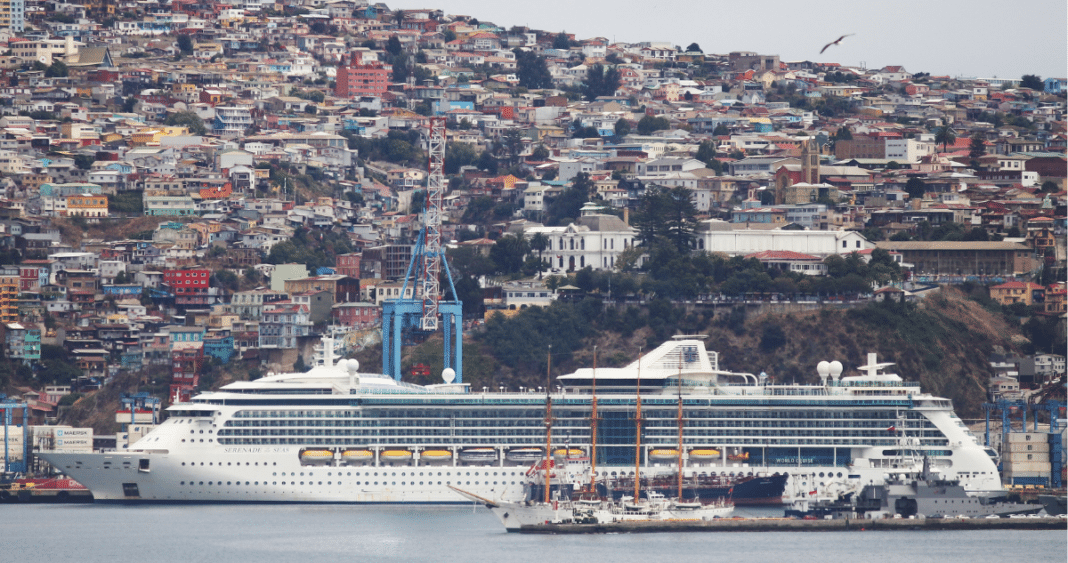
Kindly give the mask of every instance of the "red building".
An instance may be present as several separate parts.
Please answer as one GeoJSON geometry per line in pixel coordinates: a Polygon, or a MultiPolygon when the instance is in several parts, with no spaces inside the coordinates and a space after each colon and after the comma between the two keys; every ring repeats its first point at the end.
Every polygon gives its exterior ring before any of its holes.
{"type": "Polygon", "coordinates": [[[365,328],[376,326],[380,324],[381,320],[381,307],[373,303],[364,303],[340,303],[333,306],[331,313],[333,318],[336,323],[346,327],[365,328]]]}
{"type": "Polygon", "coordinates": [[[391,66],[376,62],[367,64],[352,64],[351,62],[347,65],[343,62],[337,70],[335,96],[342,98],[350,98],[358,96],[371,96],[380,97],[386,92],[390,82],[391,66]]]}
{"type": "Polygon", "coordinates": [[[359,253],[350,253],[336,256],[336,262],[335,273],[358,279],[360,278],[360,267],[362,255],[359,253]]]}
{"type": "Polygon", "coordinates": [[[210,287],[210,270],[205,268],[200,269],[164,270],[164,282],[171,290],[175,296],[175,304],[181,306],[198,306],[211,304],[215,293],[210,287]]]}
{"type": "Polygon", "coordinates": [[[204,363],[203,349],[199,347],[174,350],[171,354],[172,366],[172,382],[170,386],[170,395],[172,403],[177,402],[185,402],[189,400],[199,382],[199,373],[204,363]]]}

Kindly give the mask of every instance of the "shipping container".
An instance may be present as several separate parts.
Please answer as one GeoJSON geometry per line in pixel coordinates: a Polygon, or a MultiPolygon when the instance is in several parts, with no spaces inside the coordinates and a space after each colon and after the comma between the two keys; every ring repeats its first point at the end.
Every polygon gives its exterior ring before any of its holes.
{"type": "Polygon", "coordinates": [[[93,428],[56,428],[54,431],[54,435],[55,439],[88,438],[91,442],[93,434],[93,428]]]}
{"type": "MultiPolygon", "coordinates": [[[[154,420],[154,413],[151,411],[147,411],[137,410],[133,423],[144,423],[151,424],[154,420]]],[[[117,411],[115,419],[117,423],[124,424],[131,424],[131,415],[130,411],[117,411]]]]}
{"type": "Polygon", "coordinates": [[[1006,473],[1010,472],[1014,473],[1022,471],[1043,471],[1047,473],[1051,470],[1051,465],[1048,461],[1044,462],[1038,461],[1016,461],[1011,463],[1007,462],[1003,463],[1003,469],[1006,473]]]}
{"type": "Polygon", "coordinates": [[[1045,486],[1049,484],[1049,477],[1016,477],[1011,480],[1011,484],[1018,485],[1022,485],[1045,486]]]}
{"type": "Polygon", "coordinates": [[[1015,443],[1009,443],[1006,455],[1019,452],[1050,452],[1050,446],[1048,442],[1017,442],[1015,443]]]}
{"type": "Polygon", "coordinates": [[[1012,464],[1020,462],[1032,461],[1037,462],[1044,462],[1048,463],[1050,460],[1050,453],[1039,453],[1014,453],[1010,456],[1005,458],[1005,463],[1012,464]]]}
{"type": "Polygon", "coordinates": [[[1049,434],[1047,433],[1027,433],[1025,432],[1021,433],[1011,432],[1007,434],[1009,443],[1047,443],[1049,434]]]}

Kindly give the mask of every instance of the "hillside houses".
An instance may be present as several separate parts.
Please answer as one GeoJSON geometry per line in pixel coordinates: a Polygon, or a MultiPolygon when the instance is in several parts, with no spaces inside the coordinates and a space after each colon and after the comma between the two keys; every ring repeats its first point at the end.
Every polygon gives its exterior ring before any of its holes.
{"type": "MultiPolygon", "coordinates": [[[[1065,265],[1066,141],[1064,79],[1047,78],[1038,92],[1009,79],[930,77],[918,69],[845,67],[833,60],[783,61],[776,54],[682,52],[669,42],[624,43],[480,21],[431,9],[405,11],[401,22],[387,5],[347,0],[303,3],[300,10],[256,1],[227,5],[184,2],[119,10],[111,27],[87,18],[59,27],[44,18],[43,4],[29,0],[26,18],[39,30],[4,36],[12,56],[0,59],[5,82],[0,95],[0,268],[16,285],[0,309],[0,320],[25,327],[10,345],[21,350],[48,318],[65,331],[49,342],[74,341],[86,366],[101,377],[130,366],[179,364],[174,391],[182,398],[198,385],[196,366],[207,358],[266,366],[291,366],[331,324],[371,329],[381,319],[372,303],[400,295],[425,203],[428,120],[438,115],[448,122],[442,233],[448,247],[485,257],[507,235],[545,239],[542,273],[565,275],[586,269],[617,272],[624,252],[645,260],[637,218],[645,195],[679,189],[694,205],[692,251],[753,258],[790,271],[822,276],[826,257],[892,249],[911,277],[932,283],[1035,284],[1025,294],[1052,316],[1063,315],[1064,291],[1041,278],[1065,265]],[[606,64],[620,80],[597,91],[582,89],[606,64]],[[135,221],[148,225],[101,240],[87,239],[135,221]]],[[[484,285],[516,273],[496,271],[477,275],[484,285]]]]}

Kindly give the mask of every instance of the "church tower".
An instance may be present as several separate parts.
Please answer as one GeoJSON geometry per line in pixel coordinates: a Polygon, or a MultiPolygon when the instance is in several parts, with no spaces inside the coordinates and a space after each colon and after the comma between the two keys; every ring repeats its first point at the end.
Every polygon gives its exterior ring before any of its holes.
{"type": "Polygon", "coordinates": [[[801,152],[802,170],[802,182],[810,184],[816,184],[820,183],[820,169],[819,152],[814,137],[802,142],[801,152]]]}

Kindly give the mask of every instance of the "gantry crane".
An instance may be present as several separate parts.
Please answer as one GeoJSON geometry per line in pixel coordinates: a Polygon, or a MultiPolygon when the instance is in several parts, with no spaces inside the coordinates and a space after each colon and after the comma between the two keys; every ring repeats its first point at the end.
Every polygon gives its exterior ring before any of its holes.
{"type": "Polygon", "coordinates": [[[444,174],[445,144],[445,117],[430,117],[429,122],[428,149],[428,180],[422,227],[405,278],[399,299],[383,302],[383,372],[399,381],[401,377],[401,346],[419,341],[442,328],[444,335],[444,366],[454,374],[454,381],[445,376],[447,382],[462,383],[462,303],[455,298],[456,292],[444,253],[441,237],[442,204],[445,187],[444,174]],[[441,276],[443,271],[455,300],[443,301],[441,291],[441,276]]]}

